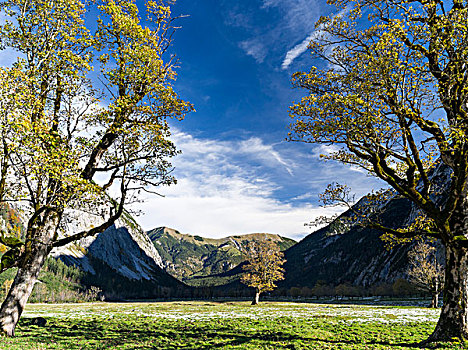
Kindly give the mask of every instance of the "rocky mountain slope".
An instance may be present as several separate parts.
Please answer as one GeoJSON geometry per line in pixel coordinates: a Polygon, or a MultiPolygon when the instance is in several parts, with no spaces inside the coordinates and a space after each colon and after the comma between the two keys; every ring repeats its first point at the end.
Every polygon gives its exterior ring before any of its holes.
{"type": "MultiPolygon", "coordinates": [[[[149,298],[169,296],[183,296],[188,293],[189,288],[168,274],[164,271],[161,257],[146,234],[128,213],[124,213],[120,219],[111,227],[102,233],[92,237],[85,238],[59,249],[54,249],[51,255],[69,265],[73,265],[86,272],[83,282],[87,284],[97,286],[103,290],[108,298],[149,298]]],[[[77,213],[79,220],[71,216],[65,224],[65,232],[79,232],[82,228],[95,226],[100,223],[100,217],[81,213],[77,213]]]]}
{"type": "MultiPolygon", "coordinates": [[[[336,230],[341,218],[353,216],[351,212],[347,211],[339,218],[327,226],[309,235],[285,252],[286,263],[284,267],[286,268],[285,280],[280,283],[281,287],[302,286],[313,287],[318,280],[334,285],[347,282],[352,284],[366,287],[382,283],[392,283],[398,278],[406,278],[406,271],[408,264],[407,252],[413,247],[411,243],[398,245],[391,249],[387,249],[381,239],[382,232],[363,227],[355,224],[348,227],[337,234],[336,230]]],[[[413,222],[418,210],[409,200],[393,195],[382,203],[369,205],[364,198],[356,204],[366,216],[372,216],[374,221],[380,222],[385,226],[393,228],[405,227],[413,222]]],[[[430,175],[434,193],[434,199],[441,205],[449,188],[451,173],[447,167],[439,164],[430,175]]],[[[443,252],[438,244],[439,254],[443,257],[443,252]]]]}
{"type": "MultiPolygon", "coordinates": [[[[75,266],[82,272],[80,280],[84,288],[92,286],[100,287],[107,299],[136,298],[151,298],[173,296],[187,296],[190,292],[190,288],[164,271],[161,257],[148,236],[129,214],[125,212],[116,224],[100,234],[92,237],[88,237],[53,250],[51,256],[62,261],[69,266],[75,266]]],[[[64,218],[61,229],[61,235],[70,235],[100,225],[103,219],[99,216],[79,211],[68,212],[64,218]]],[[[20,237],[24,232],[25,223],[20,211],[8,206],[2,206],[0,210],[0,229],[20,237]]],[[[0,248],[0,254],[5,250],[0,248]]]]}
{"type": "MultiPolygon", "coordinates": [[[[88,286],[94,285],[102,288],[108,298],[146,298],[203,295],[181,282],[200,287],[218,286],[216,290],[227,295],[235,295],[245,287],[240,285],[239,280],[242,273],[240,248],[251,240],[267,237],[277,242],[285,252],[285,280],[278,283],[279,291],[295,287],[314,287],[317,282],[333,285],[347,283],[367,287],[383,283],[392,283],[397,279],[403,277],[408,263],[407,254],[412,245],[400,245],[390,250],[386,248],[380,237],[381,232],[351,224],[344,229],[340,228],[339,219],[306,237],[298,243],[278,235],[256,234],[228,237],[221,239],[212,239],[183,234],[163,226],[145,233],[129,215],[125,214],[113,227],[95,237],[90,237],[53,251],[53,255],[67,264],[76,266],[86,273],[83,282],[88,286]]],[[[409,201],[395,196],[377,206],[367,206],[364,199],[357,204],[367,210],[368,215],[373,215],[384,224],[395,228],[405,226],[414,219],[415,209],[409,201]]],[[[100,224],[100,217],[77,212],[75,217],[71,216],[64,224],[65,235],[100,224]]],[[[14,211],[5,209],[1,212],[2,229],[15,231],[19,236],[24,229],[14,211]]],[[[440,172],[433,175],[435,183],[448,183],[448,173],[440,172]]],[[[342,215],[340,219],[353,216],[349,210],[342,215]]]]}
{"type": "MultiPolygon", "coordinates": [[[[382,232],[354,225],[345,229],[337,229],[340,225],[340,221],[353,215],[349,210],[329,225],[307,236],[302,240],[285,251],[285,279],[278,282],[277,294],[285,293],[293,287],[306,287],[313,288],[317,283],[334,286],[341,284],[357,285],[367,288],[385,283],[391,284],[399,278],[406,278],[406,271],[408,264],[407,253],[413,247],[411,243],[398,245],[392,249],[387,248],[381,238],[382,232]]],[[[405,225],[413,220],[414,209],[411,203],[405,199],[394,197],[381,207],[376,215],[376,219],[385,225],[396,228],[405,225]]],[[[230,270],[200,279],[205,285],[216,285],[221,292],[233,294],[237,290],[244,288],[240,283],[240,278],[243,272],[242,266],[239,265],[230,270]]],[[[374,213],[376,207],[370,207],[364,210],[374,213]]],[[[357,205],[363,205],[363,200],[357,205]]]]}
{"type": "Polygon", "coordinates": [[[291,239],[272,234],[258,233],[243,235],[231,236],[219,239],[204,238],[199,236],[194,236],[186,234],[182,234],[176,230],[165,227],[160,227],[148,232],[148,235],[162,259],[162,263],[165,270],[173,276],[189,284],[199,285],[200,278],[224,273],[232,269],[243,261],[241,251],[241,247],[246,246],[250,241],[267,238],[272,240],[278,244],[280,249],[284,250],[293,246],[296,242],[291,239]]]}
{"type": "MultiPolygon", "coordinates": [[[[289,288],[293,286],[302,287],[312,287],[319,281],[333,285],[347,283],[367,287],[381,283],[392,283],[398,278],[406,277],[405,272],[408,263],[407,254],[411,246],[410,244],[396,246],[392,249],[387,249],[381,238],[382,232],[355,225],[342,233],[336,235],[333,223],[307,236],[295,246],[288,249],[285,253],[286,262],[284,266],[286,271],[284,280],[278,285],[289,288]]],[[[405,199],[392,199],[385,207],[379,215],[379,220],[385,225],[396,227],[400,226],[411,219],[412,205],[405,199]]],[[[349,211],[342,215],[341,219],[351,215],[349,211]]]]}

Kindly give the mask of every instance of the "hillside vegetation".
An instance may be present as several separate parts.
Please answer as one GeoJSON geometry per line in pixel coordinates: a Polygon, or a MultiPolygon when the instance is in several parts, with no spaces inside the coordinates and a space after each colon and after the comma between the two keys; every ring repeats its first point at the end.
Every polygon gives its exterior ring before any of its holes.
{"type": "MultiPolygon", "coordinates": [[[[241,251],[251,240],[269,239],[278,244],[281,250],[285,250],[297,243],[294,240],[274,234],[259,233],[231,236],[218,239],[206,238],[194,235],[182,234],[176,230],[165,227],[160,227],[147,232],[150,238],[161,257],[163,261],[164,269],[170,274],[188,284],[197,285],[197,279],[208,276],[223,274],[231,270],[244,261],[241,251]]],[[[216,284],[212,281],[211,285],[216,284]]]]}
{"type": "MultiPolygon", "coordinates": [[[[99,300],[103,295],[100,289],[94,286],[87,286],[82,281],[87,274],[75,267],[66,265],[62,261],[49,257],[46,262],[39,276],[39,280],[35,285],[29,301],[34,303],[38,302],[43,303],[60,303],[69,302],[73,303],[99,300]]],[[[16,269],[11,269],[0,274],[0,297],[3,301],[16,273],[16,269]]]]}

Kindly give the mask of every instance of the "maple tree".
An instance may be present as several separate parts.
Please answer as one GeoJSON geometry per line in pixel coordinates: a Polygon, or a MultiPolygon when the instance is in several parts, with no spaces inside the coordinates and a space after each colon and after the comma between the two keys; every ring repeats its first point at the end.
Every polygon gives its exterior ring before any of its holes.
{"type": "Polygon", "coordinates": [[[421,236],[440,239],[445,248],[446,264],[443,292],[444,302],[438,323],[428,341],[468,339],[468,94],[468,2],[457,0],[449,3],[444,1],[353,0],[330,0],[339,10],[337,15],[321,18],[317,25],[317,33],[308,48],[318,64],[307,72],[298,72],[293,75],[293,84],[309,93],[291,108],[291,115],[295,120],[291,128],[290,140],[331,145],[336,148],[324,157],[359,167],[386,182],[399,195],[411,200],[418,212],[417,218],[410,226],[395,229],[374,225],[374,227],[398,238],[421,236]]]}
{"type": "Polygon", "coordinates": [[[276,287],[275,282],[284,279],[283,274],[284,270],[281,266],[286,262],[283,258],[284,254],[280,250],[277,244],[270,240],[265,239],[261,240],[252,240],[244,250],[244,254],[246,257],[246,264],[242,268],[246,271],[242,277],[241,282],[251,287],[255,288],[256,293],[252,305],[255,305],[259,303],[260,294],[265,292],[274,290],[276,287]]]}
{"type": "Polygon", "coordinates": [[[443,284],[444,272],[444,268],[437,254],[436,247],[425,242],[418,242],[408,254],[409,266],[407,273],[411,282],[419,289],[431,293],[432,298],[431,303],[431,308],[437,308],[438,306],[439,295],[441,291],[441,287],[443,284]]]}
{"type": "Polygon", "coordinates": [[[85,237],[95,235],[112,226],[123,214],[125,205],[133,201],[140,191],[152,192],[155,186],[175,183],[168,159],[178,153],[170,138],[168,118],[182,119],[193,107],[181,99],[171,86],[176,76],[174,57],[167,54],[173,31],[170,2],[147,1],[143,16],[134,0],[97,1],[87,5],[79,0],[8,0],[0,3],[0,8],[7,19],[0,27],[0,39],[3,46],[19,53],[16,61],[10,68],[2,68],[0,99],[2,154],[0,158],[0,201],[21,203],[23,214],[28,223],[23,240],[3,235],[0,242],[10,248],[2,257],[1,270],[17,267],[17,274],[0,309],[0,327],[5,335],[12,335],[46,258],[52,249],[85,237]],[[80,211],[103,218],[101,224],[67,235],[60,230],[66,220],[80,220],[80,211]],[[98,16],[87,26],[84,17],[89,9],[98,16]],[[96,28],[94,33],[88,27],[96,28]]]}

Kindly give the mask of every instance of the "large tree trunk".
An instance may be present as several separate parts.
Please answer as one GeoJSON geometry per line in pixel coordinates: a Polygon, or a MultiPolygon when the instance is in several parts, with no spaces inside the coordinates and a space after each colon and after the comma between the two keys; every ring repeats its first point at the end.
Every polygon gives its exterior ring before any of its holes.
{"type": "Polygon", "coordinates": [[[427,341],[446,341],[454,338],[463,339],[468,339],[468,314],[467,310],[468,302],[468,249],[450,245],[446,245],[446,258],[445,279],[443,293],[443,304],[440,317],[436,327],[433,333],[427,341]]]}
{"type": "Polygon", "coordinates": [[[58,226],[59,216],[55,214],[44,215],[43,220],[39,224],[30,222],[28,226],[28,236],[35,238],[27,240],[26,249],[20,258],[17,274],[5,299],[0,308],[0,326],[3,333],[9,336],[14,336],[14,331],[17,324],[37,280],[41,269],[44,264],[46,259],[52,248],[52,241],[55,235],[58,226]]]}
{"type": "Polygon", "coordinates": [[[256,305],[259,303],[260,293],[260,292],[257,288],[256,292],[255,297],[251,304],[252,305],[256,305]]]}

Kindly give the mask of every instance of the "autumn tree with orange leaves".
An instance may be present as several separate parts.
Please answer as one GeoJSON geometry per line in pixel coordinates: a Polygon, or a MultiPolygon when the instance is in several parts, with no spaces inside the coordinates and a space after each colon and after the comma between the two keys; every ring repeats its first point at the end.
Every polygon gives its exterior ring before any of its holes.
{"type": "Polygon", "coordinates": [[[263,240],[256,240],[250,242],[244,252],[247,259],[247,264],[242,268],[247,272],[241,277],[241,282],[251,287],[255,288],[256,291],[254,300],[252,301],[252,305],[255,305],[259,303],[260,294],[265,292],[274,290],[276,287],[275,282],[284,279],[282,266],[286,260],[282,258],[285,256],[280,250],[277,244],[270,240],[265,239],[263,240]]]}

